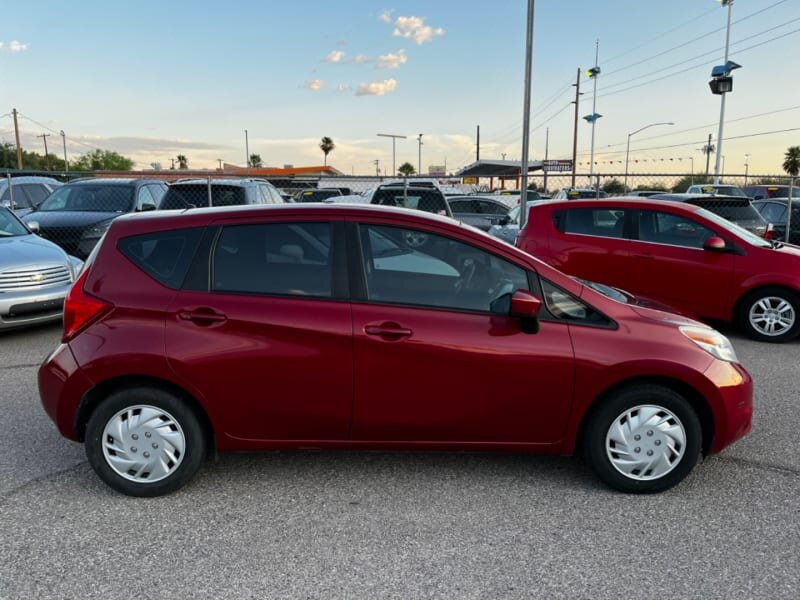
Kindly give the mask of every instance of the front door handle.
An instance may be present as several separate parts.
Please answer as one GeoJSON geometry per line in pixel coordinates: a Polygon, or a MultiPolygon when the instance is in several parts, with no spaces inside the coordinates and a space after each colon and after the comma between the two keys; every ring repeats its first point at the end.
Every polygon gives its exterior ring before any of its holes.
{"type": "Polygon", "coordinates": [[[371,336],[379,337],[387,341],[397,341],[408,338],[412,335],[413,331],[395,322],[383,322],[379,323],[370,323],[364,326],[364,333],[371,336]]]}
{"type": "Polygon", "coordinates": [[[204,326],[208,326],[219,323],[225,322],[228,318],[224,314],[217,312],[210,308],[201,308],[179,310],[177,314],[179,319],[192,322],[197,325],[204,326]]]}

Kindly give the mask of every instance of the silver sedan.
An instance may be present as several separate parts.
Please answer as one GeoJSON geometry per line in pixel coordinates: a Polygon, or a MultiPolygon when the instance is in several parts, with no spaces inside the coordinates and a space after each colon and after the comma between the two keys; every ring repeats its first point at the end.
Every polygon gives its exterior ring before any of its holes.
{"type": "Polygon", "coordinates": [[[35,235],[8,209],[0,206],[0,331],[61,319],[64,298],[83,267],[83,261],[68,255],[58,246],[35,235]]]}

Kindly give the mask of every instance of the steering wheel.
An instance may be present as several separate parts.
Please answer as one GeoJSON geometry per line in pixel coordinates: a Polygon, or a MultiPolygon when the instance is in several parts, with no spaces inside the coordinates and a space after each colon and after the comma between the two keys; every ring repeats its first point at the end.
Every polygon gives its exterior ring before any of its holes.
{"type": "Polygon", "coordinates": [[[455,294],[460,294],[463,290],[468,288],[476,272],[476,264],[474,259],[469,258],[464,260],[463,265],[463,269],[455,282],[453,287],[455,294]]]}

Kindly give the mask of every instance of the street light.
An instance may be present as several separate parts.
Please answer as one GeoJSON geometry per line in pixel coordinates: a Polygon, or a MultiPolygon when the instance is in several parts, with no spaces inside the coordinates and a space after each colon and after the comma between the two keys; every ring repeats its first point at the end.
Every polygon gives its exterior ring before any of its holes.
{"type": "Polygon", "coordinates": [[[395,159],[396,153],[396,139],[400,138],[401,139],[407,139],[407,136],[403,135],[378,133],[377,136],[382,137],[387,137],[392,138],[393,162],[393,171],[392,176],[396,175],[397,171],[396,170],[396,163],[395,159]]]}
{"type": "Polygon", "coordinates": [[[423,144],[422,140],[423,134],[419,132],[418,137],[418,175],[422,175],[421,162],[421,148],[423,144]]]}
{"type": "Polygon", "coordinates": [[[649,124],[639,129],[628,134],[627,142],[626,155],[625,167],[624,188],[627,193],[628,190],[627,185],[628,171],[629,161],[630,139],[632,136],[644,130],[654,126],[663,125],[674,125],[674,122],[658,122],[649,124]]]}
{"type": "Polygon", "coordinates": [[[732,7],[734,0],[719,0],[723,7],[728,6],[726,36],[724,55],[725,64],[716,66],[712,70],[712,79],[709,83],[712,93],[721,96],[720,114],[717,140],[714,179],[714,184],[720,184],[720,174],[725,106],[726,94],[732,91],[733,87],[733,82],[730,72],[735,69],[742,66],[729,60],[729,54],[732,7]]]}
{"type": "Polygon", "coordinates": [[[745,165],[744,183],[745,187],[747,184],[748,173],[749,167],[749,160],[750,154],[745,154],[745,158],[744,167],[745,165]]]}

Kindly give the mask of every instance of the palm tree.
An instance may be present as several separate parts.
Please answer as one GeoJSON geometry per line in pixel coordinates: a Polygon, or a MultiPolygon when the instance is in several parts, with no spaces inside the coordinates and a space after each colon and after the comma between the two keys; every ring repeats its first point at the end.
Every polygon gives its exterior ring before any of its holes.
{"type": "Polygon", "coordinates": [[[335,149],[335,142],[329,137],[325,136],[321,138],[319,146],[324,154],[324,162],[325,166],[327,166],[327,155],[335,149]]]}
{"type": "Polygon", "coordinates": [[[790,176],[795,177],[800,173],[800,146],[790,146],[785,153],[785,159],[782,165],[783,168],[790,176]]]}
{"type": "Polygon", "coordinates": [[[416,170],[414,166],[409,162],[404,162],[398,169],[398,173],[405,176],[409,176],[415,174],[416,170]]]}
{"type": "Polygon", "coordinates": [[[259,168],[263,167],[263,162],[261,156],[258,154],[254,153],[250,155],[250,166],[254,168],[259,168]]]}
{"type": "Polygon", "coordinates": [[[178,168],[184,170],[188,169],[188,160],[186,156],[182,154],[180,154],[176,156],[176,160],[177,160],[179,164],[178,168]]]}

